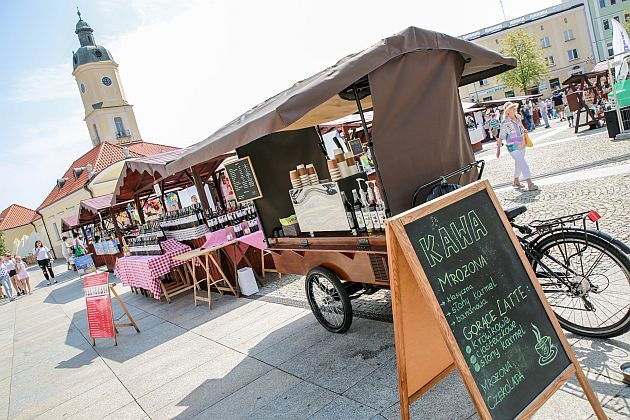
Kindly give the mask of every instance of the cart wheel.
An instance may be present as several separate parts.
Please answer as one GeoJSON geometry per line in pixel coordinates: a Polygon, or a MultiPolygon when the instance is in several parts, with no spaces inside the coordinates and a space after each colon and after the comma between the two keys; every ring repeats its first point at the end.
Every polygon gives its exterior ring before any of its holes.
{"type": "Polygon", "coordinates": [[[337,275],[330,270],[322,267],[318,267],[313,269],[307,274],[305,282],[305,289],[307,298],[312,311],[319,323],[330,332],[337,333],[341,333],[345,332],[350,328],[352,321],[352,306],[347,291],[337,275]]]}

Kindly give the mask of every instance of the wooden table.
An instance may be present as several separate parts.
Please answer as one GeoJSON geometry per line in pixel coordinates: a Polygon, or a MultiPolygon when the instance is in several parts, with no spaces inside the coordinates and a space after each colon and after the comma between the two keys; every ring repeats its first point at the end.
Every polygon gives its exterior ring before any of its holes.
{"type": "Polygon", "coordinates": [[[214,287],[221,295],[224,292],[230,292],[239,297],[238,287],[235,289],[229,281],[218,260],[219,252],[223,252],[229,259],[230,257],[225,251],[227,247],[238,245],[238,240],[232,240],[210,248],[201,248],[173,257],[176,260],[184,262],[186,277],[193,284],[194,298],[194,303],[196,307],[198,300],[207,302],[210,310],[212,304],[211,295],[211,287],[214,287]],[[198,291],[200,290],[199,283],[204,280],[203,278],[198,281],[194,272],[199,265],[205,272],[205,278],[208,294],[207,298],[198,295],[198,291]],[[211,267],[214,266],[219,274],[215,279],[213,276],[211,267]]]}

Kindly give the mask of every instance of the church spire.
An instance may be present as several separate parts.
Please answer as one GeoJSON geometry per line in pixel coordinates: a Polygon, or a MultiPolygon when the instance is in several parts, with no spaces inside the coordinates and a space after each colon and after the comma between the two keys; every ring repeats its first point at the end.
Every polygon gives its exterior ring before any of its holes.
{"type": "Polygon", "coordinates": [[[75,32],[78,36],[81,46],[96,46],[93,35],[92,36],[93,31],[89,24],[83,20],[82,20],[80,11],[77,6],[77,13],[79,20],[76,25],[76,29],[75,32]]]}

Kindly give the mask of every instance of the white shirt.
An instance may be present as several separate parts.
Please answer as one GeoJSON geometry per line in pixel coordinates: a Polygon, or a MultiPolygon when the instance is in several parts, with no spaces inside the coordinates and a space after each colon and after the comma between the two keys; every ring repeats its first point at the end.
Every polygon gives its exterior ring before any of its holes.
{"type": "Polygon", "coordinates": [[[33,249],[33,255],[35,255],[38,261],[44,260],[46,259],[50,259],[50,254],[49,249],[45,246],[43,246],[40,250],[39,255],[36,248],[33,249]]]}
{"type": "Polygon", "coordinates": [[[16,266],[14,260],[7,260],[9,261],[5,261],[5,266],[8,271],[15,270],[16,268],[16,266]]]}
{"type": "Polygon", "coordinates": [[[21,280],[29,277],[28,274],[26,264],[25,266],[24,262],[21,262],[17,264],[17,266],[19,269],[18,275],[21,280]]]}

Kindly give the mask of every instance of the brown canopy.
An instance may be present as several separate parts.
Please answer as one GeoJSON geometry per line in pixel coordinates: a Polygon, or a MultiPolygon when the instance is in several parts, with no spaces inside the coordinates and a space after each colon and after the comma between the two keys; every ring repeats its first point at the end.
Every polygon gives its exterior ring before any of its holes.
{"type": "MultiPolygon", "coordinates": [[[[356,102],[340,98],[338,93],[383,66],[409,53],[423,52],[429,54],[429,59],[437,53],[454,52],[459,58],[456,62],[458,67],[457,82],[461,86],[501,73],[514,67],[517,61],[470,42],[443,34],[413,27],[409,27],[403,31],[385,39],[370,48],[344,58],[334,65],[302,81],[251,109],[204,140],[190,147],[175,160],[166,166],[170,172],[180,171],[222,154],[236,149],[268,134],[283,130],[294,130],[337,119],[356,112],[356,102]]],[[[439,93],[433,91],[430,98],[432,106],[445,114],[453,112],[461,114],[460,101],[455,102],[459,110],[453,110],[450,98],[445,101],[439,93]]],[[[365,108],[372,107],[372,97],[368,96],[361,101],[365,108]]],[[[425,70],[421,67],[414,70],[420,74],[425,70]]],[[[430,75],[435,78],[443,77],[439,73],[430,75]]],[[[412,108],[407,112],[417,112],[419,108],[412,108]]],[[[424,91],[417,91],[416,95],[423,95],[424,91]]],[[[371,85],[371,94],[376,89],[371,85]]],[[[394,79],[398,76],[390,74],[394,79]]]]}
{"type": "Polygon", "coordinates": [[[79,227],[78,215],[76,214],[70,214],[72,215],[63,216],[61,219],[62,228],[62,232],[70,231],[71,230],[77,227],[79,227]]]}
{"type": "MultiPolygon", "coordinates": [[[[153,185],[160,183],[163,192],[192,185],[194,181],[188,167],[181,170],[171,171],[167,170],[167,164],[186,152],[186,148],[167,152],[151,156],[126,160],[118,180],[115,190],[111,199],[111,204],[132,200],[136,194],[151,195],[153,185]]],[[[202,178],[206,178],[214,172],[227,157],[235,156],[233,152],[219,155],[195,165],[194,169],[202,178]]]]}
{"type": "Polygon", "coordinates": [[[80,225],[83,225],[95,222],[97,214],[101,213],[101,217],[104,219],[108,218],[111,210],[115,213],[123,210],[129,202],[120,202],[116,204],[112,204],[112,200],[113,194],[108,194],[96,197],[80,201],[78,221],[80,225]]]}

